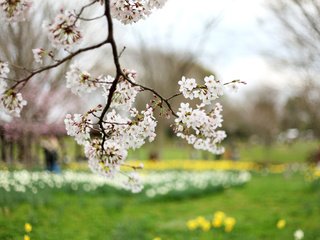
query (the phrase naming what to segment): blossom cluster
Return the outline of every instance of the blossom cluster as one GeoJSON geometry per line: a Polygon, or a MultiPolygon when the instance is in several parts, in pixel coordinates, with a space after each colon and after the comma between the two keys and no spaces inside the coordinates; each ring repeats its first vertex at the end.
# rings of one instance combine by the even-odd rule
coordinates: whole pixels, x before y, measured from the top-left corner
{"type": "Polygon", "coordinates": [[[4,93],[1,98],[0,109],[2,109],[6,112],[14,116],[19,117],[22,109],[27,103],[27,101],[23,99],[22,95],[21,93],[17,93],[13,91],[9,90],[4,93]]]}
{"type": "Polygon", "coordinates": [[[221,127],[223,119],[221,114],[222,106],[218,103],[216,103],[215,108],[208,112],[203,108],[198,106],[196,109],[191,108],[189,103],[181,103],[179,110],[177,113],[178,117],[175,119],[175,123],[174,128],[177,135],[179,137],[186,140],[190,144],[191,144],[197,149],[206,150],[211,152],[215,154],[221,154],[224,152],[224,148],[218,145],[226,136],[225,131],[221,130],[217,130],[217,128],[221,127]]]}
{"type": "Polygon", "coordinates": [[[90,134],[89,134],[92,127],[92,120],[87,117],[89,116],[84,116],[80,114],[74,114],[72,118],[71,114],[67,114],[65,119],[64,122],[66,126],[67,134],[74,137],[77,143],[79,144],[83,144],[87,141],[86,140],[90,138],[90,134]]]}
{"type": "Polygon", "coordinates": [[[192,99],[197,98],[201,100],[202,101],[202,105],[207,105],[211,104],[211,102],[223,95],[223,85],[219,80],[215,80],[213,75],[209,76],[204,78],[205,85],[199,85],[197,84],[195,79],[182,77],[182,78],[178,83],[180,86],[180,91],[186,99],[187,98],[192,99]]]}
{"type": "Polygon", "coordinates": [[[143,19],[151,14],[154,8],[161,8],[165,4],[166,0],[113,0],[110,2],[111,8],[111,12],[112,16],[120,21],[124,24],[128,24],[137,22],[141,19],[143,19]]]}
{"type": "Polygon", "coordinates": [[[67,84],[67,88],[70,88],[73,93],[80,96],[84,93],[89,93],[95,90],[102,85],[100,84],[102,83],[106,83],[105,79],[101,76],[96,77],[92,77],[90,73],[86,71],[82,71],[77,65],[78,64],[72,64],[70,67],[70,71],[67,72],[66,76],[67,84]]]}
{"type": "Polygon", "coordinates": [[[78,44],[82,38],[82,34],[79,28],[80,24],[77,17],[75,12],[73,11],[66,10],[66,11],[62,9],[60,13],[55,17],[54,21],[47,26],[48,30],[48,35],[49,39],[52,43],[53,46],[57,48],[68,48],[75,44],[78,44]]]}
{"type": "Polygon", "coordinates": [[[10,71],[9,66],[10,65],[6,62],[4,62],[0,60],[0,94],[1,94],[5,91],[7,87],[7,83],[6,78],[7,78],[10,71]]]}
{"type": "Polygon", "coordinates": [[[42,64],[43,62],[43,58],[46,54],[46,51],[42,48],[34,48],[36,49],[32,49],[33,54],[35,62],[42,64]]]}
{"type": "Polygon", "coordinates": [[[222,130],[218,130],[218,128],[222,127],[223,118],[221,113],[222,111],[222,106],[220,103],[216,103],[213,109],[210,109],[214,101],[224,94],[225,86],[229,85],[233,85],[232,89],[239,85],[239,83],[244,83],[237,80],[224,84],[220,81],[215,79],[213,75],[204,78],[204,84],[198,84],[194,78],[187,78],[183,76],[181,80],[177,83],[180,85],[179,92],[187,99],[200,101],[200,104],[196,105],[196,108],[192,108],[188,102],[186,103],[182,102],[177,113],[177,117],[175,120],[174,129],[178,137],[186,140],[190,144],[194,146],[194,148],[209,151],[214,154],[221,154],[224,152],[224,148],[219,145],[226,137],[226,133],[222,130]]]}
{"type": "MultiPolygon", "coordinates": [[[[109,178],[113,178],[121,169],[121,166],[125,165],[124,161],[130,148],[134,149],[142,146],[146,140],[153,141],[155,137],[156,120],[153,115],[153,108],[147,105],[145,110],[139,111],[132,106],[139,90],[134,84],[136,76],[136,72],[132,70],[123,70],[125,77],[121,76],[111,98],[111,106],[112,110],[106,113],[102,119],[98,118],[102,113],[102,109],[100,105],[84,114],[74,114],[72,117],[69,113],[66,117],[65,122],[68,135],[73,136],[79,144],[84,146],[86,156],[89,160],[89,166],[92,171],[109,178]],[[122,113],[124,108],[128,114],[122,113]],[[93,119],[97,120],[94,124],[93,119]]],[[[66,75],[67,81],[67,87],[71,88],[72,92],[79,95],[84,92],[89,92],[98,89],[99,87],[103,88],[106,103],[109,101],[110,89],[111,84],[116,80],[110,76],[104,77],[92,78],[90,74],[82,71],[73,64],[70,70],[66,75]]],[[[133,173],[128,174],[126,186],[131,187],[132,192],[137,192],[141,190],[141,185],[139,185],[139,178],[134,171],[133,173]]]]}
{"type": "MultiPolygon", "coordinates": [[[[111,107],[115,107],[116,108],[125,110],[129,110],[132,106],[140,89],[131,84],[136,82],[135,81],[137,74],[135,70],[132,70],[124,69],[124,73],[126,76],[130,81],[130,82],[126,79],[122,77],[120,77],[119,81],[116,87],[116,89],[113,95],[112,100],[111,107]]],[[[107,85],[103,87],[104,91],[103,95],[105,98],[107,102],[108,100],[110,88],[110,85],[107,85]]],[[[106,83],[115,81],[114,80],[114,78],[108,75],[105,81],[106,83]]]]}
{"type": "MultiPolygon", "coordinates": [[[[130,117],[123,116],[114,109],[106,114],[102,124],[104,128],[101,130],[106,137],[100,136],[91,138],[85,129],[88,129],[88,126],[80,131],[82,125],[87,125],[83,117],[83,122],[77,123],[73,122],[73,126],[79,126],[77,131],[72,132],[76,134],[74,138],[82,138],[81,142],[85,149],[85,154],[89,161],[89,166],[92,171],[109,178],[113,178],[121,169],[127,156],[128,149],[133,149],[141,147],[145,142],[147,140],[151,142],[155,137],[155,133],[156,121],[153,115],[153,109],[147,105],[147,109],[140,112],[134,108],[130,109],[131,114],[130,117]]],[[[141,184],[139,184],[139,177],[134,172],[129,174],[125,185],[131,188],[132,192],[137,192],[141,190],[141,184]]],[[[67,124],[68,134],[71,130],[67,124]]]]}
{"type": "Polygon", "coordinates": [[[0,14],[3,15],[4,19],[9,22],[13,22],[24,21],[27,12],[31,6],[31,1],[27,0],[11,1],[13,0],[0,0],[0,14]]]}
{"type": "Polygon", "coordinates": [[[8,62],[4,62],[0,60],[0,110],[4,112],[14,116],[19,117],[22,109],[27,103],[23,98],[21,93],[16,92],[10,89],[7,89],[8,86],[7,81],[8,74],[10,73],[10,70],[8,62]]]}

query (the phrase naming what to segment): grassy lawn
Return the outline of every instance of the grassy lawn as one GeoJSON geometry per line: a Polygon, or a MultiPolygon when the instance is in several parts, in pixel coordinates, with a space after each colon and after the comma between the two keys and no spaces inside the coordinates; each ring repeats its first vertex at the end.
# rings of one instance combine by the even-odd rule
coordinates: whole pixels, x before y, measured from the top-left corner
{"type": "Polygon", "coordinates": [[[275,144],[272,146],[268,147],[261,145],[256,145],[240,144],[239,151],[240,149],[240,155],[242,160],[252,161],[275,162],[305,162],[308,158],[314,151],[318,149],[319,143],[315,141],[305,142],[295,142],[291,144],[275,144]]]}
{"type": "Polygon", "coordinates": [[[293,239],[293,232],[299,228],[303,229],[306,239],[315,240],[320,238],[320,188],[312,189],[310,183],[306,182],[303,176],[296,174],[285,177],[279,174],[267,175],[256,174],[250,182],[242,187],[227,189],[221,192],[209,193],[192,198],[166,199],[149,199],[141,195],[134,195],[109,189],[89,193],[68,191],[46,190],[35,195],[26,195],[15,193],[0,193],[0,239],[6,240],[13,239],[22,239],[24,234],[23,226],[27,222],[32,223],[33,229],[30,235],[31,239],[52,240],[63,239],[84,240],[88,239],[135,240],[153,239],[159,236],[162,240],[209,239],[235,239],[239,240],[274,239],[293,239]],[[234,230],[230,233],[226,233],[221,229],[213,229],[209,232],[195,231],[189,231],[186,226],[186,221],[201,215],[208,219],[212,219],[212,214],[218,210],[223,211],[228,215],[234,217],[237,221],[234,230]],[[285,219],[287,223],[285,229],[277,229],[276,224],[279,219],[285,219]]]}
{"type": "MultiPolygon", "coordinates": [[[[276,143],[269,147],[259,144],[255,144],[241,143],[237,144],[238,157],[243,161],[268,162],[280,163],[297,162],[305,162],[312,152],[318,149],[319,145],[317,141],[301,141],[290,144],[286,144],[276,143]]],[[[200,151],[194,150],[191,146],[186,144],[176,143],[174,141],[166,145],[161,150],[161,156],[158,158],[165,160],[188,159],[215,159],[215,156],[205,151],[200,151]]],[[[156,151],[157,148],[151,144],[146,144],[145,147],[130,152],[129,159],[140,160],[145,160],[149,159],[149,154],[156,151]]],[[[228,144],[224,144],[227,152],[230,149],[228,144]]],[[[221,157],[224,159],[230,158],[226,155],[221,157]]]]}

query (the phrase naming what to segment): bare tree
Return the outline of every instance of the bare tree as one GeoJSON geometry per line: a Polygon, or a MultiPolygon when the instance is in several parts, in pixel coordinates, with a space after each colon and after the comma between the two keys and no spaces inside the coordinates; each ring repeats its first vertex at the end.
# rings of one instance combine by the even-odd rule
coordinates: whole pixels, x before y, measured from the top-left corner
{"type": "Polygon", "coordinates": [[[277,51],[272,53],[273,61],[276,57],[286,64],[281,64],[282,68],[285,65],[290,67],[297,72],[302,73],[305,78],[304,80],[319,79],[320,63],[320,3],[318,0],[274,0],[272,1],[267,1],[268,8],[270,9],[273,16],[278,22],[279,30],[276,34],[282,42],[282,48],[277,51]]]}
{"type": "Polygon", "coordinates": [[[251,94],[250,105],[249,113],[247,116],[247,121],[251,129],[252,133],[254,133],[262,143],[266,145],[266,146],[270,146],[274,141],[276,137],[279,132],[279,125],[280,117],[279,119],[278,98],[278,94],[277,90],[269,87],[262,87],[254,92],[257,94],[251,94]]]}

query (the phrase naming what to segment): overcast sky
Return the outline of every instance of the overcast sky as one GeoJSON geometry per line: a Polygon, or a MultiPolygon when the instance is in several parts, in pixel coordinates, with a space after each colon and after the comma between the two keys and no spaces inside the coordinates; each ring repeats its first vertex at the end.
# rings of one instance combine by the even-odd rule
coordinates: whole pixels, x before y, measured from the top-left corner
{"type": "Polygon", "coordinates": [[[275,43],[275,36],[269,33],[266,28],[261,26],[261,19],[264,19],[267,24],[272,21],[268,12],[263,6],[263,0],[245,0],[241,1],[237,0],[199,0],[195,1],[185,0],[168,0],[164,8],[155,12],[148,18],[130,26],[126,26],[124,38],[127,43],[134,43],[138,35],[144,39],[148,44],[164,50],[183,50],[191,48],[203,32],[204,24],[216,17],[218,20],[215,26],[211,31],[206,42],[205,49],[200,57],[201,62],[211,69],[216,72],[223,81],[238,79],[246,81],[249,88],[254,87],[262,83],[276,84],[279,88],[284,87],[286,77],[284,73],[276,72],[262,56],[261,52],[271,49],[275,43]]]}

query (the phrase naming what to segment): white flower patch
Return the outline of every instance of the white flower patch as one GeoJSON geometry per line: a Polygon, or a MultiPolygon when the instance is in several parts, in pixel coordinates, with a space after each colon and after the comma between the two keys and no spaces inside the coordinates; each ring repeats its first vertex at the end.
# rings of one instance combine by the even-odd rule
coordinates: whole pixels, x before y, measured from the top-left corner
{"type": "Polygon", "coordinates": [[[206,189],[224,188],[229,187],[241,185],[246,183],[250,181],[251,177],[250,173],[245,171],[239,172],[217,171],[206,171],[202,172],[188,171],[166,171],[164,172],[151,172],[148,174],[143,176],[142,180],[144,184],[145,193],[147,197],[152,198],[159,196],[163,196],[168,195],[179,192],[185,192],[189,191],[196,192],[202,192],[206,189]]]}
{"type": "Polygon", "coordinates": [[[294,239],[296,240],[300,240],[304,238],[304,232],[300,229],[299,229],[295,231],[294,234],[294,239]]]}
{"type": "MultiPolygon", "coordinates": [[[[82,190],[87,192],[94,191],[99,188],[106,186],[110,186],[117,189],[121,189],[130,190],[136,193],[144,190],[143,194],[150,198],[167,195],[178,192],[195,191],[203,192],[203,190],[213,188],[224,188],[241,185],[247,183],[251,178],[250,173],[245,171],[239,172],[217,171],[192,172],[180,171],[149,172],[144,174],[140,177],[136,172],[129,173],[124,175],[118,175],[113,179],[107,179],[96,174],[80,172],[64,171],[60,174],[55,174],[43,171],[41,172],[31,172],[24,170],[18,171],[0,171],[0,189],[9,192],[17,192],[29,194],[31,192],[35,195],[43,189],[60,189],[64,187],[71,187],[74,191],[78,191],[82,190]]],[[[297,239],[301,240],[301,230],[296,233],[297,239]]]]}
{"type": "Polygon", "coordinates": [[[128,176],[127,181],[123,182],[123,187],[128,190],[133,191],[131,192],[136,193],[141,192],[141,191],[143,188],[143,186],[141,178],[137,172],[132,172],[128,174],[128,176]]]}

